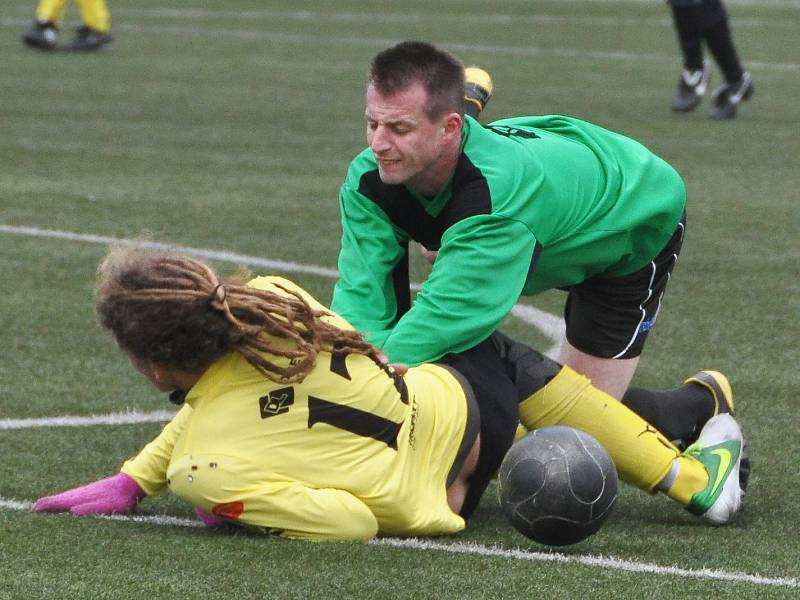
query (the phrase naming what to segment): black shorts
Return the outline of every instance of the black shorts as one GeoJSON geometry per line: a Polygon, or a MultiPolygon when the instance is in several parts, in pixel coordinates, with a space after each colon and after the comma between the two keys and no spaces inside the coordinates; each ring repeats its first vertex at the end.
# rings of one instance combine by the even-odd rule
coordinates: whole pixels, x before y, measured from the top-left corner
{"type": "Polygon", "coordinates": [[[519,420],[518,391],[502,355],[503,335],[495,333],[482,343],[461,353],[444,355],[437,363],[451,367],[461,375],[473,392],[479,415],[481,442],[479,457],[476,469],[469,481],[469,489],[460,513],[464,518],[468,518],[476,508],[483,493],[498,469],[506,453],[512,444],[519,420]]]}
{"type": "Polygon", "coordinates": [[[564,312],[567,339],[572,346],[581,351],[600,358],[619,359],[635,358],[641,354],[647,336],[656,321],[668,281],[678,258],[683,240],[686,218],[684,214],[670,240],[661,252],[647,265],[634,273],[614,278],[593,277],[567,289],[569,293],[564,312]]]}
{"type": "Polygon", "coordinates": [[[480,432],[481,419],[479,406],[474,392],[470,383],[459,371],[443,363],[438,363],[439,366],[445,369],[455,377],[463,389],[467,404],[467,421],[461,443],[455,459],[447,477],[447,487],[449,488],[460,472],[480,432]]]}

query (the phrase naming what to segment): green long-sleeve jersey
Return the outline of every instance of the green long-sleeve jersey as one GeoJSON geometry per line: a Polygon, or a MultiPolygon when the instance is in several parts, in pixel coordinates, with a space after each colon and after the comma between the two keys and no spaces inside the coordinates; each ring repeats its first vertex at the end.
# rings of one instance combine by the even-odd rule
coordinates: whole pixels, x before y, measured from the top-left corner
{"type": "Polygon", "coordinates": [[[483,126],[470,118],[465,118],[460,156],[452,177],[434,198],[427,198],[402,185],[383,184],[371,149],[366,149],[353,159],[340,192],[342,240],[338,264],[340,274],[331,307],[386,352],[391,361],[418,364],[471,348],[495,331],[520,296],[577,284],[592,276],[614,277],[630,273],[644,267],[668,242],[685,208],[685,188],[679,175],[671,166],[636,141],[587,122],[560,115],[510,118],[483,126]],[[408,243],[413,240],[439,252],[432,270],[411,306],[408,284],[408,243]]]}

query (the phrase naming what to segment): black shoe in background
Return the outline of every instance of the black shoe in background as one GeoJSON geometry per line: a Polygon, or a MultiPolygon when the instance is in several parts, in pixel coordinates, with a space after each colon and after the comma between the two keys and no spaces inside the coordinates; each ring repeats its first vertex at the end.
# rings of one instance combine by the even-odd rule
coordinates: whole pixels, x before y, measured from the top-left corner
{"type": "Polygon", "coordinates": [[[745,71],[739,81],[732,83],[725,83],[721,85],[715,90],[713,98],[713,107],[710,117],[714,119],[731,119],[735,118],[738,106],[742,101],[750,98],[754,92],[754,87],[752,79],[749,73],[745,71]]]}
{"type": "Polygon", "coordinates": [[[113,38],[109,32],[102,32],[94,30],[86,26],[82,26],[77,29],[75,38],[72,42],[64,47],[64,51],[95,51],[106,47],[112,42],[113,38]]]}
{"type": "Polygon", "coordinates": [[[695,109],[701,101],[705,94],[710,74],[710,70],[708,66],[704,65],[703,69],[690,71],[685,69],[683,70],[677,86],[672,97],[671,106],[672,110],[676,112],[689,112],[695,109]]]}
{"type": "Polygon", "coordinates": [[[54,23],[49,21],[45,22],[36,21],[30,30],[26,32],[22,35],[22,39],[25,44],[34,48],[47,51],[51,51],[55,49],[58,37],[58,30],[54,23]]]}

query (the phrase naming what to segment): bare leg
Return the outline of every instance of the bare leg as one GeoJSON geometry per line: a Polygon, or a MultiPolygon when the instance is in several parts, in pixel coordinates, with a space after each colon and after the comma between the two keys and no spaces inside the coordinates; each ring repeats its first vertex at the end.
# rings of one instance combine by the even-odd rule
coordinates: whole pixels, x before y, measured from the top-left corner
{"type": "Polygon", "coordinates": [[[453,512],[460,513],[464,503],[469,487],[469,481],[475,470],[478,460],[480,452],[480,435],[478,435],[457,477],[447,489],[447,494],[448,504],[453,512]]]}
{"type": "Polygon", "coordinates": [[[589,378],[594,386],[604,391],[616,399],[620,401],[631,381],[639,362],[639,357],[627,359],[608,359],[596,357],[585,353],[575,348],[569,342],[564,341],[558,362],[568,365],[576,371],[589,378]]]}

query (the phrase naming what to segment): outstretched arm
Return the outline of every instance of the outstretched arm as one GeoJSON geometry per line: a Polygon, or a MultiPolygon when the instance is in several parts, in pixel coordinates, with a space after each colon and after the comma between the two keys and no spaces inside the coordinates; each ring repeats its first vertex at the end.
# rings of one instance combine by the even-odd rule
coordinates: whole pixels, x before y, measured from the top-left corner
{"type": "Polygon", "coordinates": [[[68,512],[80,516],[94,514],[113,514],[126,513],[133,509],[146,494],[133,478],[123,472],[59,494],[43,497],[36,501],[31,510],[37,512],[68,512]]]}
{"type": "Polygon", "coordinates": [[[36,512],[69,512],[79,516],[95,514],[117,514],[129,512],[146,496],[158,493],[166,484],[166,471],[175,442],[191,414],[191,408],[185,405],[173,419],[166,425],[158,436],[152,441],[135,457],[124,464],[120,473],[58,494],[42,497],[34,503],[32,510],[36,512]]]}

